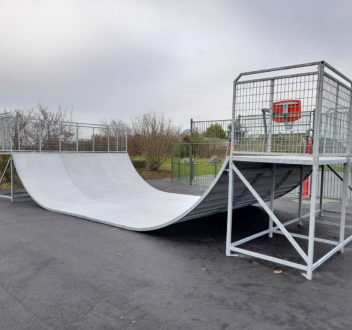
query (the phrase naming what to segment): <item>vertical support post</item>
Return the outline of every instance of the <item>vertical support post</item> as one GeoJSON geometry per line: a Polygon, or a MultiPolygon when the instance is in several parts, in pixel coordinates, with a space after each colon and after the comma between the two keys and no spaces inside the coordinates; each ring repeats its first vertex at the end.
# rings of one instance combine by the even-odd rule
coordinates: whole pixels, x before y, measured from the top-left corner
{"type": "MultiPolygon", "coordinates": [[[[348,203],[348,197],[347,197],[349,186],[350,177],[351,157],[351,140],[352,136],[351,132],[352,116],[352,91],[350,97],[350,107],[348,115],[347,132],[347,141],[346,146],[347,158],[347,162],[344,166],[343,187],[341,204],[341,208],[340,231],[340,235],[339,240],[341,244],[344,241],[345,235],[345,226],[346,210],[348,203]]],[[[341,253],[343,253],[344,249],[342,246],[341,253]]],[[[351,87],[352,89],[352,82],[351,87]]]]}
{"type": "Polygon", "coordinates": [[[214,165],[214,177],[216,177],[217,173],[217,162],[215,158],[214,165]]]}
{"type": "Polygon", "coordinates": [[[193,144],[192,146],[193,140],[193,120],[191,117],[190,124],[190,136],[189,153],[189,184],[192,185],[193,177],[193,144]]]}
{"type": "Polygon", "coordinates": [[[268,133],[267,152],[271,152],[272,141],[272,137],[273,119],[272,121],[273,115],[273,107],[274,93],[274,89],[275,83],[274,79],[271,79],[270,82],[270,88],[269,113],[269,118],[268,133]]]}
{"type": "Polygon", "coordinates": [[[309,223],[308,254],[307,273],[306,275],[307,279],[311,280],[313,271],[314,255],[315,222],[316,210],[316,205],[318,188],[319,162],[319,146],[321,126],[322,104],[323,91],[324,75],[324,62],[320,62],[318,66],[317,94],[316,99],[316,109],[314,119],[313,159],[313,166],[311,178],[311,193],[310,214],[309,223]]]}
{"type": "MultiPolygon", "coordinates": [[[[349,163],[345,163],[347,164],[344,164],[344,171],[343,180],[342,191],[341,208],[340,227],[339,242],[342,243],[345,239],[345,228],[346,210],[348,198],[347,199],[348,189],[349,176],[350,168],[349,163]]],[[[343,246],[340,250],[342,254],[344,250],[343,246]]]]}
{"type": "Polygon", "coordinates": [[[79,132],[79,127],[77,122],[76,127],[76,151],[78,154],[79,148],[79,140],[78,136],[79,132]]]}
{"type": "Polygon", "coordinates": [[[234,176],[233,165],[234,140],[235,122],[235,118],[236,96],[236,90],[237,82],[241,76],[238,76],[234,82],[233,89],[233,98],[232,111],[231,134],[231,141],[229,150],[228,163],[228,175],[229,179],[228,188],[228,196],[227,219],[226,243],[226,255],[231,256],[230,248],[232,239],[232,224],[233,202],[233,180],[234,176]]]}
{"type": "Polygon", "coordinates": [[[107,152],[110,152],[110,126],[108,126],[107,129],[107,152]]]}
{"type": "Polygon", "coordinates": [[[323,191],[324,185],[324,178],[325,174],[324,169],[325,171],[325,167],[323,164],[321,167],[321,171],[320,188],[319,205],[319,216],[322,216],[323,202],[323,195],[324,189],[323,191]]]}
{"type": "MultiPolygon", "coordinates": [[[[272,183],[270,201],[270,209],[273,213],[274,211],[274,199],[275,195],[276,177],[276,165],[274,162],[272,165],[272,183]]],[[[270,216],[269,218],[269,237],[272,238],[273,236],[273,220],[270,216]]]]}
{"type": "Polygon", "coordinates": [[[119,132],[117,130],[116,132],[116,152],[120,151],[119,150],[119,137],[118,136],[119,132]]]}
{"type": "Polygon", "coordinates": [[[11,203],[15,202],[14,201],[14,171],[13,158],[11,153],[10,168],[10,173],[11,179],[10,177],[11,183],[10,182],[11,187],[11,191],[10,189],[11,197],[11,203]]]}
{"type": "Polygon", "coordinates": [[[126,131],[125,136],[125,151],[127,154],[128,150],[128,134],[126,131]]]}
{"type": "Polygon", "coordinates": [[[173,182],[173,178],[174,162],[174,156],[173,158],[174,150],[174,144],[175,143],[171,142],[171,158],[170,156],[171,162],[171,182],[173,182]]]}
{"type": "Polygon", "coordinates": [[[298,211],[299,225],[302,225],[302,209],[303,191],[303,183],[304,185],[303,176],[303,171],[304,165],[303,165],[301,166],[300,167],[300,176],[299,193],[299,204],[298,211]]]}

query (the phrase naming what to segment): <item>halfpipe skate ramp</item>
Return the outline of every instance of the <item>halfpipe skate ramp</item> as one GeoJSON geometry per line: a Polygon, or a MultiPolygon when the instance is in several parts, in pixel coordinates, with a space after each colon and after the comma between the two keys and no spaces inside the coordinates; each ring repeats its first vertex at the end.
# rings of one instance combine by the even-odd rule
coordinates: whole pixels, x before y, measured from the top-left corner
{"type": "MultiPolygon", "coordinates": [[[[217,176],[202,196],[195,196],[163,192],[152,187],[139,176],[126,153],[46,153],[14,152],[12,155],[17,172],[25,188],[34,201],[45,209],[135,231],[145,231],[158,229],[179,222],[227,211],[228,182],[228,158],[224,163],[217,176]]],[[[264,200],[269,201],[272,184],[272,174],[271,165],[266,163],[255,163],[239,162],[235,164],[242,172],[264,200]]],[[[275,199],[289,192],[299,184],[300,174],[300,167],[295,165],[276,164],[276,180],[275,199]]],[[[255,199],[238,178],[234,176],[234,192],[233,209],[243,207],[256,203],[255,199]]],[[[304,177],[308,176],[311,170],[311,166],[304,166],[304,177]]]]}

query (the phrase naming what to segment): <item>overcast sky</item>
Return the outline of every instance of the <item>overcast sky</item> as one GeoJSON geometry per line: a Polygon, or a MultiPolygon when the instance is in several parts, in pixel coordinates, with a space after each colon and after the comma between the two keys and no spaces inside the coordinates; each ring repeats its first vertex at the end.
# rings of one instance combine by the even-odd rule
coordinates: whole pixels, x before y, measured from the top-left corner
{"type": "Polygon", "coordinates": [[[31,107],[41,103],[54,107],[60,106],[73,110],[75,120],[94,122],[110,118],[128,120],[141,113],[152,110],[164,113],[176,122],[187,126],[191,117],[197,120],[231,118],[232,80],[242,71],[321,60],[326,60],[347,75],[352,77],[352,1],[347,0],[321,1],[287,1],[283,0],[241,1],[124,0],[47,1],[33,0],[0,0],[0,108],[31,107]]]}

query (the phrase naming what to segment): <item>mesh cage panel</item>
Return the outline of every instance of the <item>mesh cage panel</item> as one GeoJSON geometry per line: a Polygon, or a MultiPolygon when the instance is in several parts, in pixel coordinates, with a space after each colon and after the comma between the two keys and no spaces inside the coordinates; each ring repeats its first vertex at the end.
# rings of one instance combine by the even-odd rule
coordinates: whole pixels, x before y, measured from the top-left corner
{"type": "Polygon", "coordinates": [[[2,114],[0,117],[0,150],[4,152],[17,151],[41,151],[80,152],[127,152],[127,136],[125,132],[120,133],[116,128],[108,125],[88,124],[79,123],[42,120],[11,115],[12,114],[2,114]]]}

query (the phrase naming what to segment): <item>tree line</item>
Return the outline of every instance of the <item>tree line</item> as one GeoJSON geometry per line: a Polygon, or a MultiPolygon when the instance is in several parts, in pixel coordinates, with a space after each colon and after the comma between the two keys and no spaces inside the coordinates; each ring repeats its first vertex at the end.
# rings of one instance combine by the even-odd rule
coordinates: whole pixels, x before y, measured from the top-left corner
{"type": "MultiPolygon", "coordinates": [[[[109,127],[110,134],[115,135],[128,135],[128,151],[131,156],[139,156],[145,160],[145,166],[150,170],[154,171],[159,170],[163,162],[170,154],[170,148],[171,144],[189,143],[189,133],[183,134],[180,126],[175,124],[171,119],[160,113],[150,111],[137,116],[128,123],[118,119],[106,120],[100,123],[104,126],[109,127]]],[[[60,135],[60,142],[64,145],[72,144],[72,137],[73,133],[69,124],[73,122],[73,116],[72,111],[67,111],[61,108],[51,109],[46,106],[40,105],[36,108],[32,109],[17,109],[8,113],[13,119],[17,129],[13,129],[12,139],[14,147],[18,143],[22,143],[26,146],[38,145],[40,139],[44,149],[42,150],[54,150],[58,147],[51,142],[57,140],[60,135]],[[42,136],[38,137],[37,130],[32,125],[40,125],[42,136]],[[29,124],[26,119],[26,118],[36,119],[29,124]]],[[[215,124],[210,126],[201,134],[195,130],[193,133],[193,141],[195,144],[200,142],[218,140],[227,140],[227,134],[220,125],[215,124]]],[[[97,132],[95,136],[96,141],[107,139],[103,132],[97,132]]],[[[0,170],[1,172],[6,161],[6,156],[0,156],[0,170]]],[[[85,140],[79,142],[83,144],[91,144],[90,137],[85,140]]],[[[176,156],[182,156],[182,149],[176,150],[176,156]]],[[[4,110],[3,114],[7,114],[4,110]]]]}

